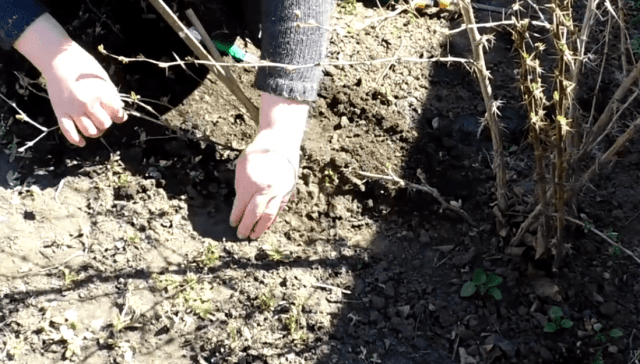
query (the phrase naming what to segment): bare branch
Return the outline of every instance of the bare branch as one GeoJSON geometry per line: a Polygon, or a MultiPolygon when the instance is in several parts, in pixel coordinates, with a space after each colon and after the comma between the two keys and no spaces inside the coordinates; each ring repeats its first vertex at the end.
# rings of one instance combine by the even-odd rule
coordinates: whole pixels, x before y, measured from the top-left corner
{"type": "Polygon", "coordinates": [[[476,225],[474,221],[468,216],[466,212],[457,206],[448,203],[443,199],[438,190],[428,185],[420,185],[405,181],[399,178],[392,174],[388,176],[386,176],[359,171],[357,173],[365,177],[379,179],[398,183],[400,186],[405,187],[411,189],[415,189],[423,191],[428,193],[435,197],[442,205],[444,207],[452,210],[458,213],[470,224],[474,226],[476,225]]]}
{"type": "Polygon", "coordinates": [[[473,64],[472,60],[463,58],[453,57],[420,58],[408,57],[393,57],[377,59],[365,61],[325,61],[301,65],[295,65],[283,64],[265,61],[261,61],[256,63],[230,63],[211,61],[202,61],[189,58],[183,61],[169,62],[162,62],[149,59],[144,57],[130,58],[115,55],[108,53],[102,46],[98,48],[101,53],[114,58],[124,63],[133,62],[146,62],[154,64],[162,68],[187,64],[194,64],[213,65],[244,68],[245,67],[281,67],[289,70],[293,70],[305,68],[327,66],[342,66],[371,65],[381,63],[402,61],[407,62],[421,63],[444,62],[451,62],[467,64],[473,64]]]}

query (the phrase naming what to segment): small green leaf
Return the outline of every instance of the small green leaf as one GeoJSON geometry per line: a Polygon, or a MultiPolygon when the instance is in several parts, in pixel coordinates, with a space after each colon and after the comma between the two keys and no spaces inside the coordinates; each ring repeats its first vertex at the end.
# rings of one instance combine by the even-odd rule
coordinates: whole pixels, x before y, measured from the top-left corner
{"type": "Polygon", "coordinates": [[[501,300],[503,296],[502,295],[501,291],[497,288],[493,287],[491,287],[488,292],[491,296],[492,296],[497,300],[501,300]]]}
{"type": "Polygon", "coordinates": [[[596,323],[593,325],[593,329],[597,332],[599,332],[602,328],[602,324],[598,323],[596,323]]]}
{"type": "Polygon", "coordinates": [[[478,285],[478,288],[481,295],[484,295],[487,291],[488,287],[487,287],[484,285],[478,285]]]}
{"type": "Polygon", "coordinates": [[[495,274],[490,274],[487,278],[487,287],[495,287],[499,285],[503,282],[503,278],[495,274]]]}
{"type": "Polygon", "coordinates": [[[573,322],[567,319],[563,319],[560,325],[565,328],[571,328],[573,326],[573,322]]]}
{"type": "Polygon", "coordinates": [[[481,269],[476,269],[474,272],[472,281],[477,284],[483,284],[487,281],[487,277],[485,271],[481,269]]]}
{"type": "Polygon", "coordinates": [[[612,329],[609,333],[609,335],[613,338],[618,338],[624,335],[621,329],[619,329],[615,328],[617,329],[612,329]]]}
{"type": "Polygon", "coordinates": [[[556,306],[552,306],[549,312],[551,318],[555,319],[563,316],[562,310],[558,307],[556,306]]]}
{"type": "Polygon", "coordinates": [[[551,322],[547,322],[544,327],[544,331],[547,332],[551,332],[549,333],[555,332],[558,328],[555,324],[551,322]]]}
{"type": "Polygon", "coordinates": [[[464,284],[461,290],[461,296],[464,297],[468,297],[472,295],[476,292],[477,288],[477,286],[474,282],[470,281],[464,284]]]}
{"type": "Polygon", "coordinates": [[[596,335],[595,336],[595,340],[599,340],[603,342],[606,342],[606,338],[603,334],[599,333],[596,335]]]}

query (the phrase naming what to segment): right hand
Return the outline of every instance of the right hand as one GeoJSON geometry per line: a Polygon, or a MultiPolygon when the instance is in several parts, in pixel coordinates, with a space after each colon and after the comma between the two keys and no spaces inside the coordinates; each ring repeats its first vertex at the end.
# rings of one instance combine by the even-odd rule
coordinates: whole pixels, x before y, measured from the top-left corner
{"type": "Polygon", "coordinates": [[[74,42],[53,61],[51,67],[43,73],[46,79],[48,91],[53,108],[61,129],[66,138],[72,143],[79,146],[84,146],[85,142],[82,136],[91,137],[100,137],[113,122],[120,123],[125,121],[127,117],[123,109],[124,104],[120,99],[116,88],[105,71],[95,59],[77,44],[74,42]]]}
{"type": "Polygon", "coordinates": [[[14,44],[15,48],[34,64],[45,76],[50,99],[61,129],[66,138],[75,145],[84,146],[86,143],[82,135],[89,137],[99,137],[114,122],[125,122],[126,114],[123,109],[124,104],[119,98],[117,90],[109,78],[107,73],[94,58],[71,39],[59,23],[47,13],[37,19],[25,30],[14,44]]]}

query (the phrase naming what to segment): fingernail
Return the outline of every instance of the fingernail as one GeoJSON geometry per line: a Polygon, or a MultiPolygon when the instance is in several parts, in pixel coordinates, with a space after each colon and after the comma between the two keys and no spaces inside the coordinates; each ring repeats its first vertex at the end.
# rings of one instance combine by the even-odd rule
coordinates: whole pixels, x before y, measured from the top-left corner
{"type": "Polygon", "coordinates": [[[247,239],[246,238],[246,236],[241,235],[243,234],[238,233],[237,235],[238,239],[243,240],[247,239]]]}

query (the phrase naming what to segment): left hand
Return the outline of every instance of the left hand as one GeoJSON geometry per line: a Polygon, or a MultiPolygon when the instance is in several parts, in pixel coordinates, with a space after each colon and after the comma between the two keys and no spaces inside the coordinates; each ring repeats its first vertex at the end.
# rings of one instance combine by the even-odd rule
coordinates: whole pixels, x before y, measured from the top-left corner
{"type": "Polygon", "coordinates": [[[295,189],[299,164],[300,145],[302,140],[309,106],[264,93],[261,99],[260,126],[258,134],[254,140],[241,155],[237,163],[235,184],[236,194],[230,218],[230,224],[237,229],[237,237],[256,239],[271,226],[288,201],[295,189]]]}

